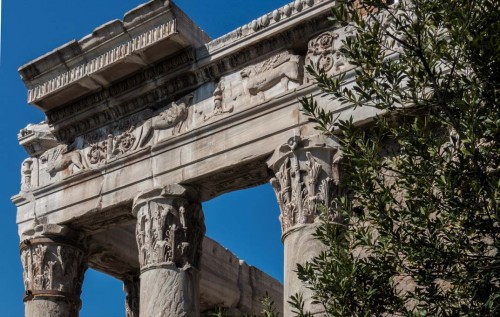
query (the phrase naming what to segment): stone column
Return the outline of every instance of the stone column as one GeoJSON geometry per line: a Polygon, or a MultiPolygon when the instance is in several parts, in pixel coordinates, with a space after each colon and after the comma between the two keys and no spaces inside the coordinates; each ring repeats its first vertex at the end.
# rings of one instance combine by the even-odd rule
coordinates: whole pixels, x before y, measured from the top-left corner
{"type": "Polygon", "coordinates": [[[126,317],[139,317],[140,291],[140,280],[138,276],[131,275],[133,276],[128,276],[123,279],[124,287],[124,291],[126,295],[125,302],[126,313],[126,317]]]}
{"type": "Polygon", "coordinates": [[[47,316],[54,317],[78,317],[81,306],[80,295],[84,276],[87,266],[85,259],[85,254],[80,235],[66,227],[57,225],[38,225],[35,229],[29,230],[22,235],[21,250],[21,257],[24,273],[25,294],[24,298],[25,306],[25,317],[32,317],[47,316]]]}
{"type": "Polygon", "coordinates": [[[303,263],[320,253],[324,246],[317,240],[313,236],[319,222],[320,210],[317,205],[321,204],[330,207],[338,189],[338,170],[336,166],[336,155],[338,147],[334,141],[321,135],[303,139],[297,136],[289,139],[287,143],[279,147],[268,161],[268,165],[276,176],[270,181],[276,193],[281,212],[280,219],[282,230],[282,240],[284,244],[284,317],[293,317],[291,306],[287,303],[291,296],[297,293],[302,293],[305,300],[305,308],[312,313],[319,314],[323,313],[323,308],[318,305],[313,305],[310,292],[301,282],[294,271],[298,263],[303,263]]]}
{"type": "Polygon", "coordinates": [[[169,316],[174,317],[183,316],[190,317],[199,316],[199,263],[202,242],[205,232],[204,218],[198,195],[190,188],[179,185],[171,185],[164,188],[141,194],[134,200],[133,213],[137,216],[136,235],[141,269],[140,282],[140,317],[169,316]]]}

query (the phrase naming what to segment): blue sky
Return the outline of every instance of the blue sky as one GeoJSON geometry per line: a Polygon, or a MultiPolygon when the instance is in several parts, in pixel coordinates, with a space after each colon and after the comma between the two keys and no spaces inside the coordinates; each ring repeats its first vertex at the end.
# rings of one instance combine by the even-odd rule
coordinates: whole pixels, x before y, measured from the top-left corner
{"type": "MultiPolygon", "coordinates": [[[[0,164],[2,168],[0,220],[0,231],[2,240],[0,244],[0,268],[1,276],[0,299],[0,317],[23,316],[24,308],[22,301],[23,292],[22,273],[19,255],[19,241],[15,219],[16,210],[9,198],[20,191],[20,164],[27,155],[17,142],[17,132],[31,122],[41,122],[44,118],[44,114],[26,103],[26,91],[17,72],[19,66],[73,39],[78,39],[89,33],[96,27],[110,20],[121,18],[125,12],[144,2],[139,0],[0,0],[1,12],[0,108],[2,121],[0,136],[0,164]]],[[[207,230],[207,235],[218,241],[250,264],[254,265],[282,281],[283,267],[283,247],[280,240],[279,211],[273,191],[269,185],[224,195],[204,204],[207,230]]],[[[177,0],[176,4],[214,39],[248,22],[289,2],[289,0],[177,0]]],[[[121,282],[90,270],[86,274],[82,296],[83,306],[80,316],[85,317],[124,316],[124,298],[121,282]]]]}

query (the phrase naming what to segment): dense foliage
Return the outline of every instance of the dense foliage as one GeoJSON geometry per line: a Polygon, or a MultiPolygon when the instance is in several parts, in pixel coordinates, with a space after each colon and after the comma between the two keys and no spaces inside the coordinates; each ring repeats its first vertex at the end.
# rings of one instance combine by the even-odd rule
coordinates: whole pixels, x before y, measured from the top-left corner
{"type": "MultiPolygon", "coordinates": [[[[349,26],[355,31],[343,44],[341,51],[355,70],[339,76],[330,76],[313,64],[307,67],[323,91],[343,107],[373,107],[380,113],[371,123],[358,126],[354,120],[341,120],[334,111],[323,110],[313,98],[302,99],[303,110],[321,131],[338,138],[343,150],[343,184],[346,194],[338,199],[335,211],[343,221],[335,223],[326,221],[317,232],[317,237],[326,244],[326,251],[298,269],[299,276],[314,292],[316,300],[324,305],[328,316],[500,316],[500,227],[499,218],[500,188],[500,3],[496,0],[401,0],[395,3],[379,0],[342,1],[334,11],[334,22],[339,27],[349,26]],[[354,77],[353,85],[344,84],[354,77]]],[[[300,305],[300,297],[291,299],[299,316],[307,316],[300,305]]]]}

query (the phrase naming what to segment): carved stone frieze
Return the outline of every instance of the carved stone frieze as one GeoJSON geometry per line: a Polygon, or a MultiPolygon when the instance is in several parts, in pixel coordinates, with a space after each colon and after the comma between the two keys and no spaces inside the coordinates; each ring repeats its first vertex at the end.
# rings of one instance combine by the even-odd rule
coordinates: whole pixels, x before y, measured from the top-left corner
{"type": "MultiPolygon", "coordinates": [[[[36,154],[32,165],[31,189],[57,182],[76,173],[101,167],[113,160],[171,137],[176,134],[204,124],[215,117],[223,117],[241,105],[247,106],[257,104],[301,85],[303,80],[303,58],[286,49],[293,43],[302,42],[310,35],[327,28],[329,24],[324,15],[319,15],[284,31],[207,64],[200,64],[200,68],[184,72],[196,59],[193,49],[187,49],[161,62],[109,86],[94,94],[84,97],[76,102],[47,111],[47,132],[51,139],[48,146],[44,145],[34,148],[35,142],[25,144],[33,148],[28,152],[36,154]],[[212,108],[207,111],[203,108],[198,117],[191,117],[197,110],[189,104],[175,99],[191,91],[202,84],[214,80],[218,83],[212,94],[212,108]],[[116,126],[135,117],[139,119],[118,129],[116,126]],[[153,118],[157,113],[157,117],[153,126],[153,118]],[[122,98],[128,93],[131,98],[122,98]]],[[[32,134],[28,129],[22,133],[21,139],[28,140],[32,134]]],[[[25,166],[23,172],[24,182],[30,179],[25,166]]]]}
{"type": "MultiPolygon", "coordinates": [[[[194,51],[186,50],[137,74],[117,82],[109,87],[68,105],[47,112],[48,122],[53,126],[52,132],[57,139],[66,143],[70,143],[78,136],[113,122],[142,109],[153,107],[166,99],[172,99],[207,82],[216,80],[250,62],[277,50],[290,47],[291,43],[295,43],[329,26],[326,16],[318,16],[304,23],[249,47],[187,73],[182,73],[166,80],[171,74],[195,61],[194,51]],[[163,84],[152,90],[147,90],[141,95],[121,103],[110,103],[109,100],[115,100],[118,96],[136,89],[153,81],[163,84]]],[[[252,91],[258,94],[261,86],[257,84],[252,91]]],[[[225,89],[229,91],[229,85],[226,81],[225,89]]],[[[227,104],[224,109],[230,109],[231,105],[227,104]]]]}
{"type": "MultiPolygon", "coordinates": [[[[153,143],[157,142],[158,138],[154,138],[155,131],[160,130],[167,130],[173,135],[180,133],[185,125],[189,114],[189,107],[194,95],[188,95],[175,102],[171,102],[166,106],[155,112],[151,110],[145,110],[112,124],[88,134],[82,136],[83,142],[84,150],[91,166],[103,164],[114,158],[148,145],[153,138],[153,143]]],[[[77,142],[81,138],[77,138],[77,142]]]]}
{"type": "Polygon", "coordinates": [[[275,175],[271,182],[277,197],[281,212],[280,218],[283,234],[295,226],[315,222],[320,213],[319,204],[330,208],[334,207],[334,198],[338,191],[338,169],[336,157],[337,147],[332,141],[321,137],[316,137],[309,139],[303,139],[297,136],[290,139],[276,151],[268,162],[275,175]]]}
{"type": "MultiPolygon", "coordinates": [[[[347,60],[340,51],[343,41],[348,37],[353,36],[353,31],[349,26],[334,30],[325,32],[315,37],[309,41],[307,54],[305,63],[308,65],[312,65],[316,68],[324,71],[330,75],[338,74],[346,71],[352,68],[347,61],[347,60]]],[[[312,81],[312,78],[308,73],[307,78],[308,81],[312,81]]]]}
{"type": "MultiPolygon", "coordinates": [[[[329,26],[325,16],[312,19],[304,24],[267,39],[261,43],[251,46],[245,50],[237,52],[227,57],[195,70],[195,75],[184,74],[170,80],[164,85],[158,88],[164,90],[165,94],[159,93],[163,96],[171,95],[190,87],[202,84],[209,81],[219,79],[223,75],[240,67],[250,61],[266,55],[278,49],[287,47],[298,40],[329,26]]],[[[89,106],[104,102],[108,99],[135,88],[155,78],[157,80],[177,69],[194,61],[194,55],[192,51],[186,51],[129,78],[114,84],[108,89],[90,96],[70,105],[50,111],[47,115],[49,122],[54,124],[63,120],[68,117],[87,110],[89,106]]],[[[75,124],[72,124],[71,128],[54,132],[57,137],[62,140],[69,140],[83,131],[73,131],[75,124]]],[[[138,101],[146,99],[137,96],[138,101]]],[[[123,106],[118,104],[115,108],[120,108],[123,106]]],[[[141,108],[133,107],[136,111],[141,108]]],[[[155,96],[156,90],[151,93],[155,96]]],[[[156,100],[161,99],[156,96],[156,100]]]]}
{"type": "Polygon", "coordinates": [[[41,174],[41,186],[72,175],[78,172],[99,167],[123,156],[177,134],[186,130],[192,100],[195,95],[191,94],[176,101],[168,103],[158,110],[146,109],[137,113],[78,137],[69,145],[61,144],[47,151],[40,156],[40,167],[36,166],[27,161],[23,165],[22,169],[23,181],[23,190],[34,187],[31,183],[31,173],[41,174]],[[37,169],[33,172],[34,165],[37,169]]]}
{"type": "Polygon", "coordinates": [[[56,226],[39,225],[34,231],[32,235],[21,243],[21,259],[24,271],[23,275],[25,290],[25,301],[40,297],[46,298],[51,297],[59,298],[65,301],[69,301],[79,308],[80,304],[80,296],[84,275],[86,269],[85,254],[81,247],[81,243],[72,240],[67,228],[63,228],[56,226]],[[48,227],[48,230],[41,227],[48,227]],[[57,232],[54,233],[54,226],[57,232]]]}
{"type": "Polygon", "coordinates": [[[122,103],[109,107],[103,103],[103,109],[98,111],[99,107],[95,107],[94,114],[83,118],[77,122],[70,120],[64,124],[59,124],[54,133],[59,139],[68,142],[83,134],[110,124],[119,120],[140,110],[150,108],[157,108],[162,104],[170,100],[170,96],[176,95],[191,88],[197,84],[193,74],[188,73],[166,83],[150,92],[122,103]]]}
{"type": "Polygon", "coordinates": [[[213,109],[209,113],[204,115],[203,120],[207,121],[213,118],[227,113],[231,113],[236,108],[240,109],[249,105],[254,105],[269,99],[275,96],[288,91],[301,85],[303,80],[303,58],[287,50],[279,53],[272,55],[263,61],[258,62],[246,67],[239,71],[220,78],[213,93],[213,109]]]}
{"type": "Polygon", "coordinates": [[[190,189],[179,185],[172,185],[163,189],[139,195],[134,201],[133,213],[137,216],[136,236],[139,252],[139,262],[143,271],[151,268],[162,267],[180,268],[187,271],[190,267],[198,268],[202,242],[205,232],[204,218],[200,203],[190,189]]]}

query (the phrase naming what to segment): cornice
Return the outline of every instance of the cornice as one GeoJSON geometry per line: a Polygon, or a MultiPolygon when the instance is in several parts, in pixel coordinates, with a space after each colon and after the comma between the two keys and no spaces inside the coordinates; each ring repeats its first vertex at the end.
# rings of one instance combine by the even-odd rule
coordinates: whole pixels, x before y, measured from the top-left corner
{"type": "Polygon", "coordinates": [[[132,55],[145,49],[177,33],[176,19],[160,25],[137,36],[92,59],[77,66],[71,68],[67,71],[33,88],[28,90],[28,103],[34,103],[83,78],[103,70],[112,64],[117,63],[132,55]]]}
{"type": "Polygon", "coordinates": [[[199,47],[210,40],[207,34],[198,27],[189,17],[170,1],[166,0],[152,0],[126,13],[122,21],[118,20],[111,21],[97,28],[90,34],[79,40],[73,40],[34,60],[19,68],[19,73],[28,90],[28,102],[46,112],[81,97],[98,91],[113,83],[154,64],[163,59],[174,54],[187,47],[199,47]]]}
{"type": "Polygon", "coordinates": [[[250,37],[258,33],[262,33],[278,27],[295,18],[326,5],[332,4],[335,1],[327,0],[296,0],[262,16],[216,39],[215,39],[204,45],[207,53],[212,55],[218,51],[223,50],[230,46],[245,40],[250,37]]]}

